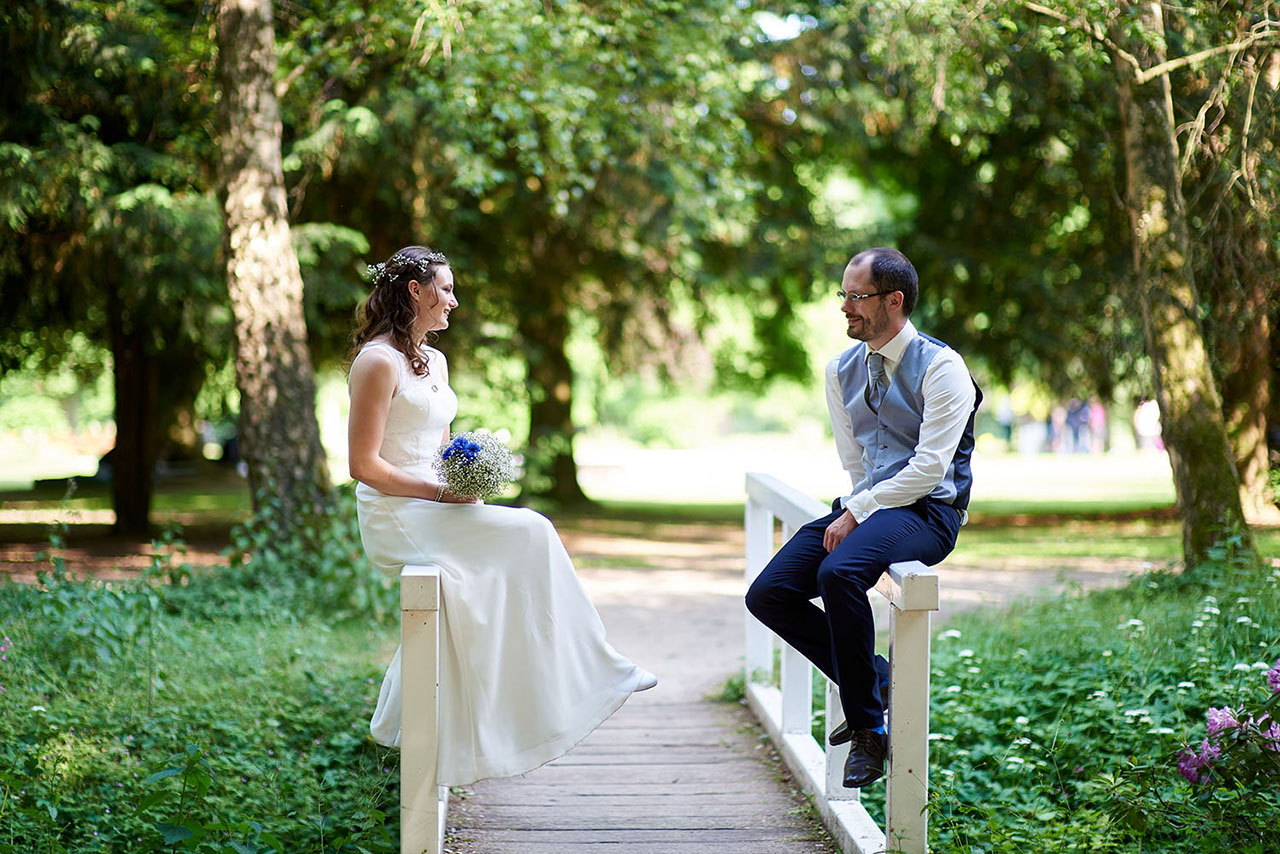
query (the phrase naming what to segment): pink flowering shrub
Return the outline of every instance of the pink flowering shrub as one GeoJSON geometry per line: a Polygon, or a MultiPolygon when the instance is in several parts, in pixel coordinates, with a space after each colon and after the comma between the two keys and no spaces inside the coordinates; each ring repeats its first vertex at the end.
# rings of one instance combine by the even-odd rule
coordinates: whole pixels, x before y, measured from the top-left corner
{"type": "Polygon", "coordinates": [[[1193,785],[1210,786],[1216,781],[1249,782],[1272,779],[1280,786],[1280,710],[1280,660],[1265,673],[1270,695],[1257,709],[1248,712],[1243,705],[1234,710],[1228,707],[1210,708],[1206,716],[1206,735],[1197,749],[1188,748],[1179,755],[1178,768],[1181,775],[1193,785]]]}

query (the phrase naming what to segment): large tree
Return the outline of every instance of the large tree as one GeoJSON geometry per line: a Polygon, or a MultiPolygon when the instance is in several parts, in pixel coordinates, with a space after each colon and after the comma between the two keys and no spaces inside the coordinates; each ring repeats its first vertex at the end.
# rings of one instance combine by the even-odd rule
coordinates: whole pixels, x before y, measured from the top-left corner
{"type": "Polygon", "coordinates": [[[291,241],[282,166],[282,124],[275,90],[276,52],[271,0],[220,0],[217,19],[217,80],[221,98],[218,111],[219,193],[222,204],[227,286],[235,319],[237,386],[240,392],[239,436],[255,502],[272,493],[285,522],[324,508],[328,501],[329,481],[315,413],[315,383],[306,337],[302,280],[297,256],[291,241]]]}
{"type": "MultiPolygon", "coordinates": [[[[1280,495],[1273,494],[1267,439],[1267,423],[1277,423],[1271,407],[1277,398],[1277,351],[1273,341],[1280,315],[1280,188],[1280,49],[1256,42],[1235,55],[1218,57],[1219,74],[1185,74],[1175,79],[1174,104],[1181,121],[1180,137],[1186,140],[1183,179],[1196,250],[1193,256],[1228,430],[1241,483],[1241,500],[1247,519],[1273,523],[1280,517],[1280,495]]],[[[1246,9],[1212,20],[1214,42],[1228,44],[1248,37],[1254,22],[1246,9]]],[[[1268,17],[1280,21],[1280,4],[1272,2],[1268,17]]]]}
{"type": "Polygon", "coordinates": [[[77,356],[82,376],[112,368],[115,379],[116,445],[109,458],[117,531],[147,534],[154,462],[177,437],[173,428],[185,421],[204,376],[205,362],[226,353],[226,338],[209,306],[221,288],[216,270],[217,220],[211,200],[204,191],[209,141],[202,126],[212,104],[199,83],[206,74],[206,44],[185,15],[164,5],[137,2],[115,10],[96,4],[23,2],[5,5],[0,18],[9,37],[7,64],[11,74],[0,96],[0,211],[0,366],[50,367],[67,356],[77,356]],[[73,336],[83,336],[108,358],[86,364],[73,336]]]}
{"type": "Polygon", "coordinates": [[[1168,60],[1162,2],[1145,2],[1132,9],[1122,2],[1121,11],[1129,14],[1131,30],[1119,19],[1112,23],[1111,53],[1124,129],[1123,146],[1127,180],[1126,203],[1130,218],[1136,280],[1161,414],[1162,434],[1173,468],[1179,514],[1182,520],[1184,556],[1190,566],[1207,558],[1209,550],[1234,530],[1249,540],[1238,491],[1239,485],[1200,319],[1185,201],[1183,197],[1169,75],[1157,70],[1168,60]]]}

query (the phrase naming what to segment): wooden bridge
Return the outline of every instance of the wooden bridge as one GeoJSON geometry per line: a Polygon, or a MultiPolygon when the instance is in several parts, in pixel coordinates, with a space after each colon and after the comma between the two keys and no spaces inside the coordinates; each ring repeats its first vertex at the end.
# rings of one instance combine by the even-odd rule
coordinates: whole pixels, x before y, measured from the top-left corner
{"type": "MultiPolygon", "coordinates": [[[[779,648],[781,668],[774,673],[772,650],[781,642],[746,616],[747,698],[766,735],[743,706],[716,702],[660,684],[657,690],[633,696],[619,712],[565,756],[519,778],[484,781],[455,796],[434,785],[436,683],[425,679],[404,682],[404,720],[420,724],[404,730],[402,758],[402,854],[563,854],[594,851],[657,853],[812,854],[841,851],[851,854],[879,854],[884,851],[925,852],[927,777],[929,613],[938,607],[937,575],[918,565],[895,565],[878,589],[892,603],[891,662],[895,709],[891,709],[888,827],[882,831],[861,807],[856,793],[838,786],[844,748],[826,749],[812,738],[811,667],[783,643],[779,648]],[[813,810],[801,790],[813,797],[813,810]],[[794,776],[777,759],[779,752],[794,776]]],[[[771,478],[748,475],[746,580],[755,576],[783,536],[825,508],[771,478]]],[[[436,672],[439,580],[434,567],[406,567],[402,576],[402,666],[414,673],[436,672]]],[[[655,662],[661,679],[674,673],[655,662]]],[[[648,631],[661,636],[663,625],[651,625],[648,631]]]]}

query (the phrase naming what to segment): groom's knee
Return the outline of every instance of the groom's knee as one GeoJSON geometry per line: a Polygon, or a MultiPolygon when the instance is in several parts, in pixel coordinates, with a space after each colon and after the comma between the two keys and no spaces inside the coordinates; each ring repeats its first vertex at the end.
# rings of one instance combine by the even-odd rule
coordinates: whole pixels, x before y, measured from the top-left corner
{"type": "Polygon", "coordinates": [[[749,612],[762,623],[769,625],[771,621],[771,617],[777,607],[787,600],[784,592],[779,586],[769,583],[763,575],[757,577],[750,586],[745,597],[746,606],[749,612]]]}

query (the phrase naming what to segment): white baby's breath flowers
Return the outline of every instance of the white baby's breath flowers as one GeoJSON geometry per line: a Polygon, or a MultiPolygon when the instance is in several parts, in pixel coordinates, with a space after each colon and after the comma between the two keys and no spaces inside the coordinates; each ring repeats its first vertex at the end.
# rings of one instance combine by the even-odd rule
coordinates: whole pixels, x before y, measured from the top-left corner
{"type": "Polygon", "coordinates": [[[449,491],[460,498],[485,500],[498,494],[515,479],[517,473],[515,460],[507,446],[496,436],[487,432],[464,432],[455,435],[447,445],[443,445],[437,450],[433,465],[437,473],[444,481],[449,491]]]}

